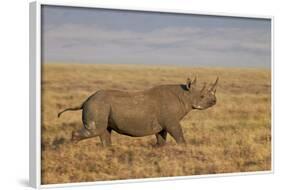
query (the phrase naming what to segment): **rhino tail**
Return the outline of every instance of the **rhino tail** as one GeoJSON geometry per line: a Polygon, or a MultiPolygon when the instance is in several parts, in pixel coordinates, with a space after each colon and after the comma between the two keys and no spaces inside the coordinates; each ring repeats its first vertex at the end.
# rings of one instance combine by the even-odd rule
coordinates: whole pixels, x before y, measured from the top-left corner
{"type": "Polygon", "coordinates": [[[60,112],[59,112],[57,116],[58,116],[58,119],[61,115],[61,114],[67,111],[74,111],[81,110],[83,106],[84,105],[80,105],[80,106],[68,108],[60,112]]]}

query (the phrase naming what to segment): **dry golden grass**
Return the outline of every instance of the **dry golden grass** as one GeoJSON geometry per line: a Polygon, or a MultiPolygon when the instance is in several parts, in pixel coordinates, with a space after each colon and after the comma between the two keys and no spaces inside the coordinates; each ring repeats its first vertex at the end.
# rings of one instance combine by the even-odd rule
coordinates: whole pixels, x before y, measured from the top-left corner
{"type": "Polygon", "coordinates": [[[271,77],[270,70],[262,69],[199,68],[163,66],[111,65],[85,64],[43,64],[42,92],[42,183],[46,184],[108,180],[171,176],[181,176],[205,174],[271,170],[271,77]],[[61,118],[57,119],[57,113],[67,107],[79,105],[90,95],[100,89],[141,90],[162,84],[172,84],[183,83],[188,75],[198,75],[198,82],[213,82],[218,74],[220,79],[217,91],[217,105],[204,111],[192,111],[183,119],[182,124],[187,145],[177,145],[169,135],[167,145],[163,147],[155,147],[156,140],[154,136],[135,138],[124,136],[113,132],[112,136],[113,146],[108,148],[101,148],[99,138],[94,138],[75,144],[70,143],[71,132],[82,127],[81,116],[81,111],[65,113],[61,118]]]}

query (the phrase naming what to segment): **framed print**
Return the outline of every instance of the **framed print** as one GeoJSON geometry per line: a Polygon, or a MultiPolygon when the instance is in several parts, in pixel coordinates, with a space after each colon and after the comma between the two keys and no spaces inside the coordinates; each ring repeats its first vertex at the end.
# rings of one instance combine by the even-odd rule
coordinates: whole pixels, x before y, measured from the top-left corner
{"type": "Polygon", "coordinates": [[[149,10],[114,7],[101,7],[76,3],[49,3],[37,1],[30,4],[30,182],[33,187],[50,187],[71,185],[92,184],[156,180],[185,179],[197,177],[269,173],[273,171],[272,83],[273,55],[273,17],[263,16],[249,16],[166,10],[149,10]]]}

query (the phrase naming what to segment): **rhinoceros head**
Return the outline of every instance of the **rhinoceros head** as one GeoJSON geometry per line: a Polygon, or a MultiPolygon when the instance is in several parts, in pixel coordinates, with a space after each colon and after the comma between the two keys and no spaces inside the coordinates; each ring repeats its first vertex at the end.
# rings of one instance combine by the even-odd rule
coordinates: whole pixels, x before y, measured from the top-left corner
{"type": "Polygon", "coordinates": [[[189,78],[187,81],[186,86],[189,91],[191,94],[191,105],[193,109],[199,109],[201,110],[206,109],[216,104],[216,96],[215,96],[217,84],[218,84],[218,78],[219,80],[218,76],[216,80],[207,90],[206,86],[206,82],[204,85],[202,89],[201,90],[196,88],[196,76],[195,78],[192,82],[189,78]]]}

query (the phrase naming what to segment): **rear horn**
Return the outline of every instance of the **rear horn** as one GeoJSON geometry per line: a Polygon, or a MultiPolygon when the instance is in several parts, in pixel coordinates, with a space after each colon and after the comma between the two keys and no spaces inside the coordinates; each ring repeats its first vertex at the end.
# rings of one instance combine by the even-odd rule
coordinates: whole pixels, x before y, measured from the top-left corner
{"type": "Polygon", "coordinates": [[[203,85],[202,90],[201,88],[201,93],[203,93],[205,91],[206,87],[206,81],[203,85]]]}
{"type": "Polygon", "coordinates": [[[216,87],[218,83],[219,77],[217,77],[215,82],[214,83],[210,88],[209,91],[210,91],[214,92],[216,89],[216,87]]]}

